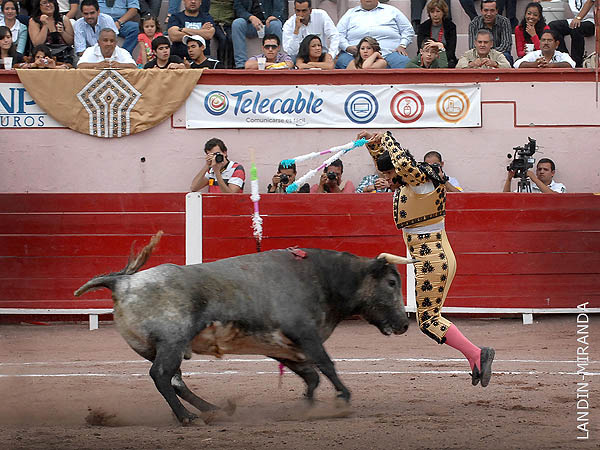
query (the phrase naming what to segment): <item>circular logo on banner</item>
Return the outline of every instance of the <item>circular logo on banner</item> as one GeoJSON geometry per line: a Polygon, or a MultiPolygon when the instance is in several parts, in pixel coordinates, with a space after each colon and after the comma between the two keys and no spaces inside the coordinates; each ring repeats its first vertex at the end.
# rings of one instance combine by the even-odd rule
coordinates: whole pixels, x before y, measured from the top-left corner
{"type": "Polygon", "coordinates": [[[206,95],[205,100],[205,107],[208,112],[213,115],[218,116],[223,114],[227,111],[229,104],[226,94],[220,91],[211,91],[206,95]]]}
{"type": "Polygon", "coordinates": [[[359,90],[354,92],[348,96],[345,102],[345,113],[348,118],[355,123],[362,124],[368,123],[374,119],[378,112],[378,103],[375,97],[367,91],[363,90],[359,90]]]}
{"type": "Polygon", "coordinates": [[[470,103],[467,95],[463,91],[456,89],[450,89],[443,92],[438,98],[436,104],[437,113],[444,121],[454,123],[458,122],[466,116],[470,107],[470,103]]]}
{"type": "Polygon", "coordinates": [[[395,94],[390,103],[390,111],[395,120],[402,123],[411,123],[416,121],[423,115],[424,109],[424,100],[417,92],[410,90],[403,90],[395,94]]]}

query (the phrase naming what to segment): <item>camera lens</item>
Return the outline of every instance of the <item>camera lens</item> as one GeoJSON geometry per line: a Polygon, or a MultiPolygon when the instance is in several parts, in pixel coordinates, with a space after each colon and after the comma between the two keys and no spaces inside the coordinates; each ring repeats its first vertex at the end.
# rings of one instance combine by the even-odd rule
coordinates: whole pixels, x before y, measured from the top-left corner
{"type": "Polygon", "coordinates": [[[280,182],[283,184],[288,184],[289,182],[289,176],[285,174],[280,174],[280,182]]]}
{"type": "Polygon", "coordinates": [[[328,171],[327,176],[329,180],[333,180],[337,179],[337,176],[335,172],[329,172],[328,171]]]}
{"type": "Polygon", "coordinates": [[[216,153],[215,156],[215,162],[218,163],[222,163],[224,161],[224,157],[223,154],[219,153],[216,153]]]}

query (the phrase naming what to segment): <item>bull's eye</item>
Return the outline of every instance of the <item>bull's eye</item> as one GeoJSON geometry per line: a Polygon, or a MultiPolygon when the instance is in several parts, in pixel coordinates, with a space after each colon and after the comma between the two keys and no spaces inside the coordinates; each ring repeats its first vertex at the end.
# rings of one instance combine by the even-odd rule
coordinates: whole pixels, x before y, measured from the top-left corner
{"type": "Polygon", "coordinates": [[[391,278],[388,282],[389,286],[391,287],[395,287],[396,285],[396,280],[392,279],[391,278]]]}

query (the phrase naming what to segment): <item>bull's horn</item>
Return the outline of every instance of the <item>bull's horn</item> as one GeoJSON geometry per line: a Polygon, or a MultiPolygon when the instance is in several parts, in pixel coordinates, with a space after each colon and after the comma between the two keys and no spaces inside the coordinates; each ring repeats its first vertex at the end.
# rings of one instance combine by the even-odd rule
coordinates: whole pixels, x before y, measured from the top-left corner
{"type": "Polygon", "coordinates": [[[403,257],[387,253],[382,253],[378,255],[377,259],[384,259],[390,264],[410,264],[414,263],[418,261],[417,259],[403,257]]]}

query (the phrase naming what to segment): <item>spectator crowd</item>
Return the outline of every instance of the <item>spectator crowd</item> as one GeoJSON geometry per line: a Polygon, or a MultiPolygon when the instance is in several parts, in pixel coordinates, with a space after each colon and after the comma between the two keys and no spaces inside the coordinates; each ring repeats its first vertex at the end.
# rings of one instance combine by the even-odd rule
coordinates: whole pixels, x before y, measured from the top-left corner
{"type": "Polygon", "coordinates": [[[471,19],[467,30],[458,30],[452,19],[448,0],[411,0],[411,19],[385,0],[360,0],[359,6],[347,9],[336,24],[324,9],[313,8],[312,0],[295,0],[293,13],[289,17],[287,0],[169,0],[166,21],[159,20],[161,0],[0,0],[0,65],[11,61],[14,68],[79,68],[128,67],[163,69],[225,68],[270,70],[285,69],[395,69],[474,68],[481,69],[510,68],[583,67],[585,57],[585,38],[594,35],[594,0],[568,0],[574,18],[546,23],[540,1],[528,3],[521,21],[516,16],[516,0],[481,0],[479,14],[472,0],[459,0],[464,12],[471,19]],[[468,51],[456,56],[458,32],[468,33],[468,51]],[[261,42],[260,53],[248,56],[248,39],[261,42]],[[411,60],[406,50],[416,36],[418,52],[411,60]],[[570,53],[565,44],[566,35],[571,39],[570,53]],[[424,7],[429,18],[420,22],[424,7]]]}

